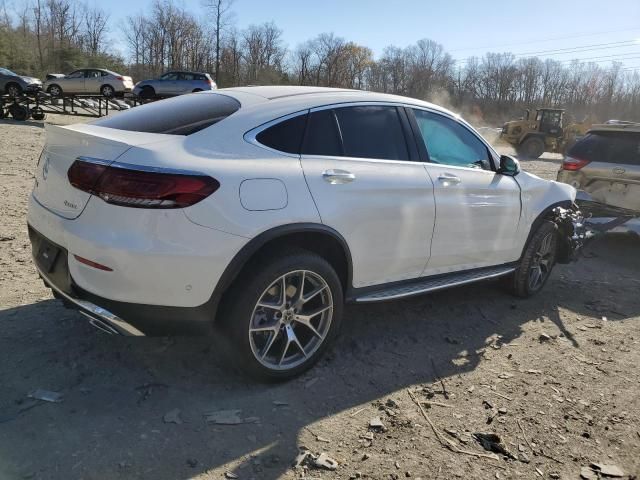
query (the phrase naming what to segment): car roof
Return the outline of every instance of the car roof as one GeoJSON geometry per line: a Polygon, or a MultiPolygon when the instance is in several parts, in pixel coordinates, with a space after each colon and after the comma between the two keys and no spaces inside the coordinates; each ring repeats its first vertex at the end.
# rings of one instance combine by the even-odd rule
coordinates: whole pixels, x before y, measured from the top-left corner
{"type": "Polygon", "coordinates": [[[362,102],[379,102],[398,103],[425,107],[443,112],[458,118],[458,115],[434,104],[417,99],[395,95],[361,90],[324,87],[298,86],[247,86],[219,89],[214,92],[234,97],[246,105],[268,102],[275,108],[278,103],[292,108],[305,109],[335,103],[362,102]]]}
{"type": "Polygon", "coordinates": [[[599,124],[594,125],[590,128],[589,133],[602,132],[627,132],[640,133],[640,123],[615,121],[615,123],[599,124]]]}

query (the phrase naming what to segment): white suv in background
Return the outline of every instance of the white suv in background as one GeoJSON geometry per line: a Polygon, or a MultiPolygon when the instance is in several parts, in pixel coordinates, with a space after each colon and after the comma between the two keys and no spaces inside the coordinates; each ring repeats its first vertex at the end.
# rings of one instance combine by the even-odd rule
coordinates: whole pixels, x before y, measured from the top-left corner
{"type": "Polygon", "coordinates": [[[191,94],[142,106],[89,124],[70,126],[47,125],[47,142],[37,167],[35,186],[30,201],[28,221],[36,268],[54,294],[86,315],[95,326],[112,333],[142,335],[209,331],[212,327],[229,338],[234,355],[246,370],[265,377],[288,378],[305,370],[316,361],[339,330],[344,302],[375,302],[396,299],[499,276],[520,296],[532,295],[544,285],[555,262],[566,256],[551,213],[555,206],[570,206],[575,198],[574,188],[520,171],[517,161],[497,154],[464,120],[440,107],[414,99],[360,91],[304,87],[246,87],[191,94]]]}

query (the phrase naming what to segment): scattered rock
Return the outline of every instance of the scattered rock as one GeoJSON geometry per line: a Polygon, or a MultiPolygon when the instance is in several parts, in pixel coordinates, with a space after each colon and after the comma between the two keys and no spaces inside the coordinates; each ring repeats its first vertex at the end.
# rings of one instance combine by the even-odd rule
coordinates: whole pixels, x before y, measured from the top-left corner
{"type": "Polygon", "coordinates": [[[180,419],[180,414],[181,410],[179,409],[174,409],[164,414],[163,419],[164,423],[168,423],[181,424],[183,423],[181,417],[180,419]]]}
{"type": "Polygon", "coordinates": [[[548,342],[552,340],[552,337],[549,335],[545,333],[541,333],[538,338],[539,342],[541,343],[548,342]]]}
{"type": "Polygon", "coordinates": [[[506,415],[508,412],[506,408],[502,407],[498,409],[498,413],[502,415],[506,415]]]}
{"type": "Polygon", "coordinates": [[[528,456],[523,452],[519,452],[517,458],[517,460],[521,462],[526,464],[530,463],[530,460],[528,456]]]}
{"type": "Polygon", "coordinates": [[[622,477],[626,474],[616,465],[605,464],[591,463],[590,466],[593,470],[600,473],[601,475],[609,477],[622,477]]]}
{"type": "Polygon", "coordinates": [[[582,467],[580,473],[580,478],[584,480],[598,480],[599,478],[598,474],[595,473],[591,468],[587,467],[582,467]]]}
{"type": "Polygon", "coordinates": [[[238,479],[239,477],[238,475],[232,472],[228,471],[224,473],[224,475],[226,479],[238,479]]]}
{"type": "Polygon", "coordinates": [[[330,457],[325,453],[321,453],[318,457],[313,460],[313,465],[318,468],[322,468],[328,470],[336,470],[338,465],[337,461],[330,457]]]}
{"type": "Polygon", "coordinates": [[[276,407],[287,406],[289,405],[289,403],[285,401],[274,400],[273,403],[276,407]]]}

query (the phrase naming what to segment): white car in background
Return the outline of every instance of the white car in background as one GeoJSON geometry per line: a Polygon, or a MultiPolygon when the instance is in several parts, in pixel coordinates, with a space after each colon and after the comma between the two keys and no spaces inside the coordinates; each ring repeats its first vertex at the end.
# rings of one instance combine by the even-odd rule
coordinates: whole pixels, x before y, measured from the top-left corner
{"type": "Polygon", "coordinates": [[[94,325],[109,332],[138,335],[210,331],[215,321],[217,330],[228,337],[239,364],[258,376],[285,378],[301,373],[316,361],[339,330],[344,302],[375,302],[396,299],[490,278],[502,277],[516,295],[529,296],[541,290],[555,263],[565,256],[552,214],[553,207],[573,204],[575,188],[521,172],[516,160],[498,153],[460,117],[432,104],[404,97],[358,91],[307,87],[246,87],[191,94],[142,106],[92,123],[70,126],[47,125],[47,143],[40,158],[29,206],[28,222],[35,264],[41,276],[57,297],[84,313],[94,325]]]}
{"type": "Polygon", "coordinates": [[[121,75],[106,69],[88,68],[77,70],[67,75],[61,76],[53,74],[49,75],[43,86],[44,90],[53,96],[57,97],[70,94],[99,94],[107,97],[111,97],[131,92],[134,88],[134,84],[131,77],[121,75]]]}

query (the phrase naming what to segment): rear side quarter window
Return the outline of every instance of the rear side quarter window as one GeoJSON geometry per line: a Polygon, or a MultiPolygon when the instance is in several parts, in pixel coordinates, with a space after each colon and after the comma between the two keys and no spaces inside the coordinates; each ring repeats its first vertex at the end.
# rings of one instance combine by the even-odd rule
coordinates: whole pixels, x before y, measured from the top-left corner
{"type": "Polygon", "coordinates": [[[272,149],[291,154],[300,154],[307,118],[307,114],[301,114],[277,123],[263,130],[256,135],[256,140],[261,144],[272,149]]]}

